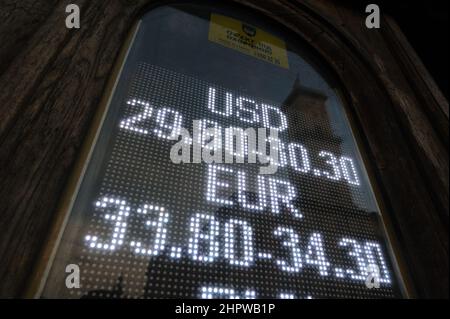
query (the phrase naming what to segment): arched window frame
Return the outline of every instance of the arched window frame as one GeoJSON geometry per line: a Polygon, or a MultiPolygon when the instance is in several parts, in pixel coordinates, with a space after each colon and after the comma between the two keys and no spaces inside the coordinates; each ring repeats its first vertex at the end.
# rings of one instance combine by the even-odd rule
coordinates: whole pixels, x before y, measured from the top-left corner
{"type": "MultiPolygon", "coordinates": [[[[438,221],[444,219],[449,207],[441,190],[442,175],[446,171],[437,160],[443,151],[440,144],[449,145],[445,135],[446,128],[441,115],[432,114],[437,120],[424,123],[423,131],[430,132],[430,138],[422,138],[410,116],[432,111],[446,113],[445,104],[429,83],[421,83],[422,79],[413,77],[412,87],[419,89],[420,98],[413,96],[403,80],[398,80],[394,90],[390,82],[393,76],[387,69],[385,60],[366,53],[361,47],[362,40],[342,29],[337,22],[327,19],[326,10],[306,2],[288,6],[277,2],[259,2],[245,1],[244,5],[275,20],[308,42],[311,46],[335,72],[344,90],[349,106],[349,113],[358,132],[363,154],[367,154],[368,168],[375,181],[383,204],[387,207],[385,216],[403,257],[414,282],[415,293],[419,296],[431,296],[445,293],[445,288],[441,283],[446,265],[445,258],[449,252],[437,244],[445,235],[445,231],[438,221]],[[424,274],[431,269],[432,254],[443,257],[442,267],[434,274],[424,274]],[[429,255],[418,257],[418,253],[426,250],[425,244],[417,240],[416,236],[429,238],[432,246],[429,255]],[[434,103],[424,103],[425,96],[434,98],[434,103]],[[420,203],[411,203],[410,198],[420,198],[420,203]],[[431,230],[422,229],[421,225],[430,225],[431,230]],[[403,181],[414,180],[415,184],[403,181]],[[439,181],[432,183],[433,178],[439,181]]],[[[112,40],[101,48],[87,49],[89,62],[104,61],[101,68],[91,65],[87,66],[87,74],[103,71],[101,83],[97,83],[95,76],[88,76],[90,88],[82,86],[87,98],[64,106],[60,105],[49,112],[59,112],[78,104],[81,115],[78,123],[64,123],[63,132],[73,131],[75,143],[79,145],[85,134],[83,129],[90,121],[107,76],[113,64],[112,52],[118,52],[125,34],[139,13],[148,9],[149,1],[140,1],[122,8],[115,2],[106,17],[86,16],[86,24],[112,40]],[[112,12],[122,12],[114,34],[106,32],[103,26],[94,26],[102,19],[112,19],[112,12]]],[[[375,34],[373,38],[384,37],[385,45],[392,49],[383,51],[398,61],[408,53],[399,35],[388,37],[389,31],[395,30],[394,22],[386,20],[389,29],[375,34]],[[401,48],[394,54],[392,48],[401,48]]],[[[38,223],[36,232],[42,238],[46,236],[41,233],[49,221],[54,219],[55,209],[38,214],[38,208],[30,206],[19,210],[18,217],[31,216],[30,221],[43,217],[45,223],[38,223]]],[[[65,73],[61,64],[56,72],[61,76],[65,85],[74,84],[74,88],[79,88],[78,78],[65,73]]],[[[44,175],[53,178],[51,190],[66,183],[62,170],[58,170],[51,175],[44,175]]],[[[8,249],[21,247],[28,252],[39,250],[39,245],[15,241],[8,249]]],[[[399,63],[402,74],[407,77],[416,67],[412,62],[399,63]]],[[[5,279],[17,294],[22,288],[25,274],[22,270],[17,287],[11,280],[5,279]]],[[[49,194],[41,199],[47,207],[55,207],[58,200],[49,194]]],[[[8,116],[4,126],[12,128],[27,123],[23,120],[13,123],[8,116]]],[[[25,257],[25,264],[28,270],[36,261],[34,252],[33,257],[25,257]]],[[[7,71],[11,76],[11,83],[16,83],[13,71],[20,69],[17,64],[7,71]]],[[[10,115],[22,108],[20,104],[12,103],[10,115]]],[[[82,61],[83,50],[69,53],[82,61]]],[[[25,196],[29,201],[37,200],[36,193],[25,196]]],[[[11,256],[4,267],[8,269],[14,263],[11,256]]],[[[52,150],[59,150],[54,141],[50,142],[52,150]]],[[[48,37],[65,33],[50,31],[48,37]]],[[[68,163],[74,163],[75,155],[69,156],[68,163]]],[[[31,126],[35,131],[39,131],[38,122],[31,126]]],[[[39,52],[38,46],[30,48],[31,52],[39,52]]],[[[54,43],[61,43],[61,37],[55,37],[54,43]]],[[[31,100],[36,106],[43,105],[37,100],[31,100]]],[[[86,12],[96,7],[85,5],[86,12]]],[[[79,35],[68,42],[76,41],[82,39],[79,35]]],[[[43,88],[36,86],[38,92],[46,92],[43,88]]],[[[66,143],[63,150],[67,150],[72,146],[66,143]]],[[[75,70],[75,65],[69,65],[68,70],[75,70]]],[[[58,19],[58,14],[53,14],[53,19],[58,19]]],[[[37,60],[45,62],[45,56],[37,60]]],[[[45,189],[40,189],[38,193],[43,194],[45,189]]],[[[44,167],[39,170],[44,174],[44,167]]]]}

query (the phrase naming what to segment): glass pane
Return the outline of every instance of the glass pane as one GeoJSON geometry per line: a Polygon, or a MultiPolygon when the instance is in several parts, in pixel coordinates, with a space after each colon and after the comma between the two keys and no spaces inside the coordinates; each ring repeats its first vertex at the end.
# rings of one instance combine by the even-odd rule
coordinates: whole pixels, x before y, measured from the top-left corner
{"type": "MultiPolygon", "coordinates": [[[[85,173],[68,216],[68,221],[43,286],[41,297],[126,298],[383,298],[401,297],[402,288],[384,231],[379,211],[341,101],[335,90],[301,43],[251,12],[184,4],[156,8],[143,17],[120,76],[85,173]],[[248,129],[269,128],[279,136],[257,146],[268,146],[265,157],[260,147],[257,163],[249,163],[251,151],[225,133],[229,127],[248,129]],[[214,163],[175,163],[170,151],[181,145],[193,155],[194,149],[219,155],[214,163]],[[79,265],[81,288],[66,288],[67,264],[79,265]],[[219,129],[220,134],[213,137],[205,135],[212,126],[219,129]],[[234,163],[225,163],[226,157],[235,151],[234,163]],[[263,171],[270,163],[276,172],[263,171]],[[181,137],[184,127],[190,135],[181,137]]],[[[259,142],[267,137],[258,135],[259,142]]]]}

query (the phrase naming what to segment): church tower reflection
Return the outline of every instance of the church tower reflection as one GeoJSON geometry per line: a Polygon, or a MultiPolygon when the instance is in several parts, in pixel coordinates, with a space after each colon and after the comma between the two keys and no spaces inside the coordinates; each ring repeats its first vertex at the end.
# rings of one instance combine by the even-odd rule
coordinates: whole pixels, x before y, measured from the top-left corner
{"type": "Polygon", "coordinates": [[[329,181],[323,172],[328,172],[333,175],[333,167],[326,162],[330,159],[324,157],[320,157],[319,154],[322,150],[326,150],[332,153],[338,158],[344,154],[343,149],[343,139],[334,131],[332,123],[332,117],[328,108],[327,103],[329,99],[327,95],[321,91],[303,86],[298,75],[291,89],[291,91],[282,104],[282,109],[288,119],[287,141],[302,144],[308,150],[311,167],[311,172],[308,174],[303,174],[294,177],[293,182],[300,188],[299,191],[303,196],[307,196],[309,204],[318,205],[315,209],[319,210],[334,207],[338,210],[359,209],[353,199],[351,186],[347,182],[329,181]],[[317,181],[322,179],[324,181],[320,183],[320,189],[317,188],[317,181]]]}

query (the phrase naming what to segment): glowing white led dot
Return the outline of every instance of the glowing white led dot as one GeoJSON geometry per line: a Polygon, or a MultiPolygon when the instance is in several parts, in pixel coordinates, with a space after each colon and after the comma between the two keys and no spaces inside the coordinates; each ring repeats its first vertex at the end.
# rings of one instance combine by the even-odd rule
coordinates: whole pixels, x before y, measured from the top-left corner
{"type": "Polygon", "coordinates": [[[237,97],[236,100],[237,109],[236,112],[237,117],[242,121],[248,123],[255,123],[259,121],[259,117],[257,112],[259,107],[258,106],[255,101],[247,98],[241,97],[237,97]]]}
{"type": "Polygon", "coordinates": [[[225,163],[245,163],[245,157],[247,153],[247,137],[245,132],[242,128],[234,127],[229,127],[225,129],[225,163]]]}
{"type": "MultiPolygon", "coordinates": [[[[116,219],[118,215],[123,213],[126,208],[129,208],[123,204],[121,205],[123,201],[116,198],[106,196],[95,202],[95,206],[97,210],[105,211],[104,218],[107,220],[112,220],[116,219]]],[[[115,238],[120,234],[124,234],[126,230],[126,223],[120,224],[113,228],[112,238],[111,238],[109,243],[105,242],[99,241],[97,236],[86,235],[85,238],[90,248],[95,248],[109,250],[114,250],[115,248],[114,244],[116,243],[115,238]]],[[[116,244],[120,245],[124,242],[122,240],[116,244]]]]}
{"type": "Polygon", "coordinates": [[[218,172],[224,172],[230,174],[234,172],[231,168],[220,165],[212,165],[212,164],[208,166],[208,180],[207,184],[206,197],[207,201],[214,202],[223,205],[233,205],[233,201],[223,198],[219,197],[217,188],[221,187],[222,188],[228,188],[231,186],[227,182],[218,179],[218,172]]]}
{"type": "Polygon", "coordinates": [[[359,186],[361,184],[360,183],[357,171],[352,159],[344,156],[340,158],[340,164],[344,178],[350,184],[359,186]],[[349,170],[350,167],[350,172],[349,170]]]}
{"type": "Polygon", "coordinates": [[[308,173],[311,169],[309,157],[308,153],[305,147],[302,145],[294,143],[290,143],[288,146],[289,152],[290,164],[294,169],[294,170],[298,171],[302,173],[308,173]]]}
{"type": "Polygon", "coordinates": [[[358,271],[351,269],[346,269],[346,273],[351,277],[349,278],[360,281],[361,280],[365,280],[367,277],[367,265],[363,255],[363,250],[360,244],[356,240],[348,238],[344,238],[339,242],[339,246],[346,247],[350,246],[352,248],[348,254],[354,258],[358,266],[358,271]]]}
{"type": "Polygon", "coordinates": [[[234,219],[230,219],[225,225],[225,250],[225,258],[229,260],[230,264],[242,266],[246,267],[250,266],[253,262],[254,258],[253,245],[253,230],[246,221],[234,219]],[[240,240],[236,240],[236,235],[235,228],[241,227],[241,233],[243,234],[243,238],[240,240]],[[236,243],[240,243],[241,248],[242,252],[238,255],[242,256],[241,259],[237,258],[236,248],[236,243]]]}
{"type": "Polygon", "coordinates": [[[292,184],[287,181],[281,180],[274,178],[269,178],[269,184],[271,203],[272,212],[278,215],[281,211],[280,202],[297,218],[302,218],[303,216],[299,210],[293,206],[292,201],[297,197],[295,188],[292,184]]]}
{"type": "Polygon", "coordinates": [[[132,99],[134,100],[128,100],[127,103],[129,105],[134,106],[138,105],[143,106],[143,110],[139,113],[131,117],[125,119],[120,122],[119,127],[122,129],[128,130],[136,133],[143,134],[149,134],[148,130],[143,128],[143,124],[146,120],[150,118],[153,112],[153,109],[148,102],[132,99]]]}
{"type": "Polygon", "coordinates": [[[171,247],[170,257],[176,259],[181,258],[182,248],[180,247],[171,247]]]}
{"type": "Polygon", "coordinates": [[[327,178],[332,180],[336,180],[336,181],[341,179],[341,174],[339,161],[336,157],[335,155],[330,152],[324,151],[319,152],[319,156],[323,158],[327,158],[326,163],[330,165],[332,167],[333,173],[331,173],[327,171],[323,171],[322,174],[327,177],[327,178]]]}
{"type": "Polygon", "coordinates": [[[238,171],[238,200],[240,204],[246,209],[260,211],[264,210],[267,205],[265,180],[263,176],[257,176],[258,184],[258,203],[250,203],[247,195],[249,194],[247,186],[246,177],[246,173],[242,171],[238,171]]]}
{"type": "Polygon", "coordinates": [[[262,112],[262,116],[264,125],[266,128],[273,129],[280,131],[283,131],[288,128],[287,121],[285,114],[278,108],[274,106],[265,104],[261,104],[262,112]],[[277,126],[274,126],[272,123],[273,116],[270,116],[270,113],[275,114],[277,114],[278,118],[278,122],[279,122],[277,126]]]}
{"type": "Polygon", "coordinates": [[[256,292],[253,290],[247,290],[243,292],[240,297],[236,292],[235,289],[230,288],[216,287],[201,287],[200,290],[200,295],[202,299],[215,299],[213,298],[222,299],[256,299],[256,292]]]}
{"type": "Polygon", "coordinates": [[[295,298],[294,294],[286,293],[280,293],[279,298],[280,299],[295,299],[295,298]]]}
{"type": "Polygon", "coordinates": [[[156,122],[158,126],[153,130],[156,135],[160,138],[172,140],[177,138],[180,135],[182,123],[182,118],[181,114],[177,111],[166,107],[164,107],[157,110],[156,122]],[[168,117],[172,120],[169,123],[168,117]]]}
{"type": "Polygon", "coordinates": [[[213,262],[219,255],[219,243],[217,239],[219,235],[219,222],[215,220],[214,216],[205,214],[197,213],[190,219],[190,228],[191,236],[189,240],[189,253],[193,260],[208,262],[213,262]],[[208,230],[204,231],[205,225],[208,230]]]}
{"type": "Polygon", "coordinates": [[[232,96],[230,93],[226,93],[226,97],[225,110],[221,111],[217,109],[216,96],[216,89],[212,87],[209,87],[208,92],[208,109],[213,113],[228,117],[232,115],[233,109],[232,100],[232,96]]]}
{"type": "Polygon", "coordinates": [[[299,236],[295,233],[293,229],[285,227],[280,226],[274,231],[274,235],[278,237],[287,238],[287,240],[283,240],[282,244],[290,249],[291,253],[291,261],[277,259],[276,262],[280,267],[283,271],[292,272],[299,272],[302,267],[302,262],[301,253],[299,247],[299,236]]]}
{"type": "Polygon", "coordinates": [[[154,217],[145,221],[145,225],[151,228],[154,235],[153,242],[148,249],[140,249],[142,243],[140,242],[132,243],[134,244],[130,246],[136,246],[135,252],[139,254],[145,254],[155,256],[160,254],[164,249],[166,241],[167,233],[166,227],[169,220],[169,214],[163,210],[161,210],[159,206],[154,205],[150,205],[144,204],[140,209],[140,214],[145,215],[150,215],[154,216],[154,217]],[[153,218],[156,217],[156,220],[153,218]]]}
{"type": "Polygon", "coordinates": [[[365,253],[367,260],[368,265],[376,265],[380,270],[380,278],[378,278],[381,283],[383,283],[390,284],[391,282],[390,274],[385,261],[384,258],[381,248],[380,244],[379,244],[375,242],[366,242],[364,246],[365,253]],[[374,249],[375,251],[379,261],[378,263],[375,256],[373,253],[374,249]]]}
{"type": "MultiPolygon", "coordinates": [[[[266,134],[262,134],[263,136],[263,142],[258,143],[258,150],[253,152],[258,155],[259,163],[269,163],[278,167],[286,167],[288,163],[286,152],[286,148],[283,142],[279,138],[271,136],[266,136],[266,134]]],[[[266,129],[258,129],[258,139],[261,139],[260,133],[266,129]]]]}
{"type": "Polygon", "coordinates": [[[311,265],[316,265],[319,270],[320,275],[324,276],[328,276],[328,270],[330,263],[326,260],[325,253],[323,245],[322,235],[318,233],[313,233],[310,237],[305,256],[305,263],[311,265]]]}
{"type": "Polygon", "coordinates": [[[217,134],[217,132],[221,132],[222,128],[217,122],[207,119],[199,120],[200,124],[200,131],[197,138],[197,142],[201,147],[205,152],[205,150],[217,152],[221,151],[222,147],[222,143],[221,134],[217,134]],[[219,136],[221,138],[215,138],[219,136]]]}

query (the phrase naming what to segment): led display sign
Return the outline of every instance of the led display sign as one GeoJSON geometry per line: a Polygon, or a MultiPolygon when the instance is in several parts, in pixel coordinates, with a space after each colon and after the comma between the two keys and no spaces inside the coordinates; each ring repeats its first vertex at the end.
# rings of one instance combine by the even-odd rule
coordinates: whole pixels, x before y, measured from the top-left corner
{"type": "MultiPolygon", "coordinates": [[[[392,298],[401,296],[401,286],[374,196],[342,106],[334,92],[306,62],[302,62],[280,98],[236,74],[236,85],[231,80],[218,81],[175,65],[160,54],[151,53],[154,48],[140,44],[153,36],[144,18],[128,55],[81,181],[67,215],[67,221],[40,292],[42,298],[68,297],[79,298],[285,298],[392,298]],[[66,265],[77,265],[80,270],[80,289],[66,287],[66,265]]],[[[208,41],[206,47],[255,63],[271,70],[290,71],[208,41]]],[[[164,8],[154,13],[171,21],[173,15],[180,19],[190,17],[207,32],[207,20],[171,8],[164,8]]],[[[299,59],[289,52],[291,71],[299,59]]],[[[267,75],[255,81],[267,83],[277,79],[267,75]]],[[[226,72],[235,72],[239,66],[231,66],[226,72]]]]}

